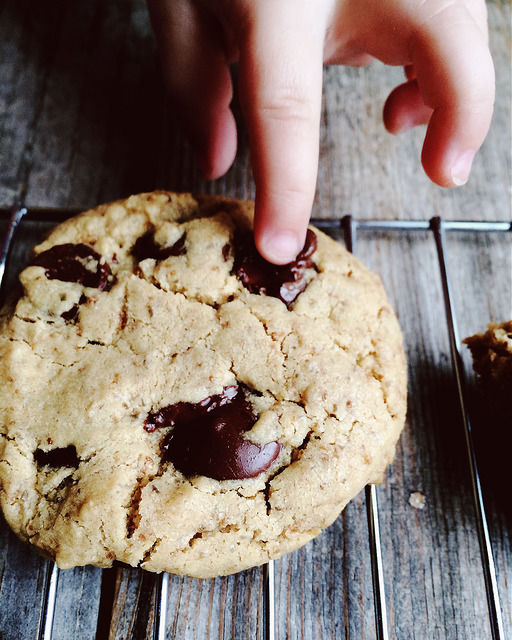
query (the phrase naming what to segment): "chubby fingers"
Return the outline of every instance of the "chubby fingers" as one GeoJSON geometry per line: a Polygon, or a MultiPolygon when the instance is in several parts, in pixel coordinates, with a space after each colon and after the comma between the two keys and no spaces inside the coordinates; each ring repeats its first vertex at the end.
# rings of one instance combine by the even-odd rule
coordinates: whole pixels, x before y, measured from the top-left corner
{"type": "Polygon", "coordinates": [[[232,98],[232,87],[230,74],[221,39],[221,33],[216,22],[201,5],[189,0],[147,0],[153,26],[158,42],[164,77],[172,106],[186,130],[195,152],[197,162],[206,179],[214,179],[224,174],[232,164],[236,151],[236,125],[229,106],[232,98]]]}
{"type": "Polygon", "coordinates": [[[422,20],[421,24],[413,30],[411,41],[411,56],[414,73],[407,82],[399,87],[390,95],[384,109],[385,126],[393,133],[398,133],[418,124],[428,124],[422,155],[422,162],[427,175],[440,186],[452,187],[464,184],[469,176],[473,159],[485,138],[492,118],[494,98],[494,69],[487,43],[486,32],[462,2],[454,3],[430,3],[437,8],[422,20]]]}
{"type": "Polygon", "coordinates": [[[294,259],[303,246],[315,192],[318,166],[319,140],[323,63],[323,46],[327,16],[322,14],[322,3],[304,3],[297,11],[293,0],[278,2],[263,0],[258,3],[258,10],[247,20],[243,41],[239,41],[240,59],[240,98],[249,133],[253,172],[256,186],[255,239],[258,250],[268,260],[276,264],[285,264],[294,259]]]}

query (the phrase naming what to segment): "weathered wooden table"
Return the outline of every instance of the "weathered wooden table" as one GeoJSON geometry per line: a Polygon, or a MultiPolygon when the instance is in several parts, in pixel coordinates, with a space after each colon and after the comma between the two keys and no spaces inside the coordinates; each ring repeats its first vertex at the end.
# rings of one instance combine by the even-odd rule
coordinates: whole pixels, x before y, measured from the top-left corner
{"type": "MultiPolygon", "coordinates": [[[[512,638],[512,578],[510,468],[510,428],[491,413],[476,390],[467,350],[460,345],[461,338],[486,328],[487,323],[512,318],[511,258],[510,5],[503,0],[488,3],[492,47],[497,73],[497,102],[491,131],[478,157],[469,183],[458,191],[445,191],[430,183],[419,166],[422,130],[394,139],[381,125],[381,109],[388,92],[401,81],[402,71],[376,64],[366,69],[326,68],[318,188],[313,216],[330,220],[334,236],[352,241],[355,253],[381,276],[402,324],[408,359],[410,400],[407,425],[384,483],[357,496],[331,528],[306,547],[266,567],[215,580],[159,577],[120,565],[106,571],[91,567],[59,572],[22,543],[0,521],[0,636],[1,640],[113,638],[320,638],[475,639],[512,638]],[[474,482],[458,388],[459,350],[465,412],[469,416],[480,484],[474,482]],[[446,311],[448,277],[451,315],[446,311]],[[375,533],[380,532],[380,544],[375,555],[375,533]],[[424,496],[424,509],[413,499],[424,496]],[[478,505],[483,504],[486,529],[478,505]]],[[[235,165],[223,179],[207,184],[198,177],[179,127],[169,118],[160,79],[154,41],[142,0],[36,2],[32,0],[0,0],[0,183],[1,231],[5,232],[11,203],[24,202],[30,212],[18,226],[7,267],[6,288],[10,288],[27,258],[27,250],[61,214],[53,208],[82,208],[157,187],[251,198],[254,194],[246,133],[240,124],[240,146],[235,165]]]]}

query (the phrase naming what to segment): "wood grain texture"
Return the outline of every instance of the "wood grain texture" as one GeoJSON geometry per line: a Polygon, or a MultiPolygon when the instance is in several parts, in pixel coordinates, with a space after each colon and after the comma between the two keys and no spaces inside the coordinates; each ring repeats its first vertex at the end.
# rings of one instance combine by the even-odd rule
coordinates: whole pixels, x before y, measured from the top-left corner
{"type": "MultiPolygon", "coordinates": [[[[173,120],[161,86],[155,46],[143,0],[38,3],[33,0],[0,0],[0,207],[21,199],[31,206],[85,207],[156,187],[254,198],[248,141],[238,104],[233,104],[239,125],[239,148],[234,165],[222,179],[209,184],[199,177],[179,124],[173,120]]],[[[407,423],[395,460],[377,490],[390,638],[398,640],[490,638],[490,628],[460,412],[452,368],[437,255],[431,232],[390,233],[358,232],[354,249],[359,258],[380,274],[402,325],[408,361],[410,402],[407,423]],[[413,492],[425,495],[425,507],[420,510],[408,503],[413,492]]],[[[502,0],[488,2],[491,46],[497,73],[497,98],[493,122],[468,184],[455,192],[432,185],[422,172],[419,159],[424,130],[393,137],[383,129],[380,110],[390,90],[402,81],[402,71],[375,64],[365,69],[326,68],[320,137],[320,163],[314,215],[335,219],[350,213],[358,219],[421,219],[511,220],[510,94],[510,5],[502,0]]],[[[275,562],[276,637],[280,639],[359,639],[376,637],[365,498],[361,495],[351,502],[335,524],[304,548],[275,562]]],[[[155,614],[156,576],[117,565],[111,569],[81,568],[59,573],[53,638],[149,639],[155,614]]],[[[168,639],[264,638],[263,571],[258,568],[234,576],[203,581],[179,577],[170,578],[167,619],[168,639]]],[[[512,318],[512,263],[510,234],[448,233],[446,255],[460,337],[485,329],[488,322],[512,318]]],[[[506,429],[488,410],[477,391],[467,350],[463,350],[470,412],[481,473],[506,635],[512,636],[512,577],[511,524],[506,429]]],[[[46,562],[15,538],[2,520],[0,524],[0,636],[1,640],[38,638],[46,562]]],[[[27,220],[21,225],[10,259],[6,288],[11,290],[30,250],[50,225],[27,220]]]]}

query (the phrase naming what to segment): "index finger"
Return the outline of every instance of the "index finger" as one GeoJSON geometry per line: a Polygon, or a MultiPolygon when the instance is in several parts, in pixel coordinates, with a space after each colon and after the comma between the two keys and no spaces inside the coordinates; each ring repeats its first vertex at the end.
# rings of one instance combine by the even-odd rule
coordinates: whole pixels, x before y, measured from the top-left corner
{"type": "Polygon", "coordinates": [[[249,133],[252,163],[256,187],[255,210],[255,242],[262,256],[275,264],[284,264],[292,261],[303,247],[315,192],[318,167],[319,140],[323,63],[323,43],[326,20],[317,7],[303,6],[299,11],[291,0],[283,2],[261,1],[249,22],[244,42],[240,42],[240,98],[249,133]]]}

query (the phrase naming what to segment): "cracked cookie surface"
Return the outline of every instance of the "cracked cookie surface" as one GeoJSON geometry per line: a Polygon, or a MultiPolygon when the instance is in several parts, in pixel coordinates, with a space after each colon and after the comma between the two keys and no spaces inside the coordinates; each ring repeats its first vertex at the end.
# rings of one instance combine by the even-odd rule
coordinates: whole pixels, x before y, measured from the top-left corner
{"type": "Polygon", "coordinates": [[[296,264],[285,268],[261,265],[249,242],[253,204],[219,197],[156,192],[98,207],[60,225],[34,251],[31,264],[20,276],[24,294],[2,310],[0,336],[0,500],[5,517],[14,531],[64,568],[87,564],[109,567],[114,560],[151,570],[205,577],[229,574],[267,561],[301,546],[334,521],[349,500],[369,482],[378,482],[392,458],[406,411],[406,373],[399,326],[378,278],[333,240],[313,228],[296,264]]]}

